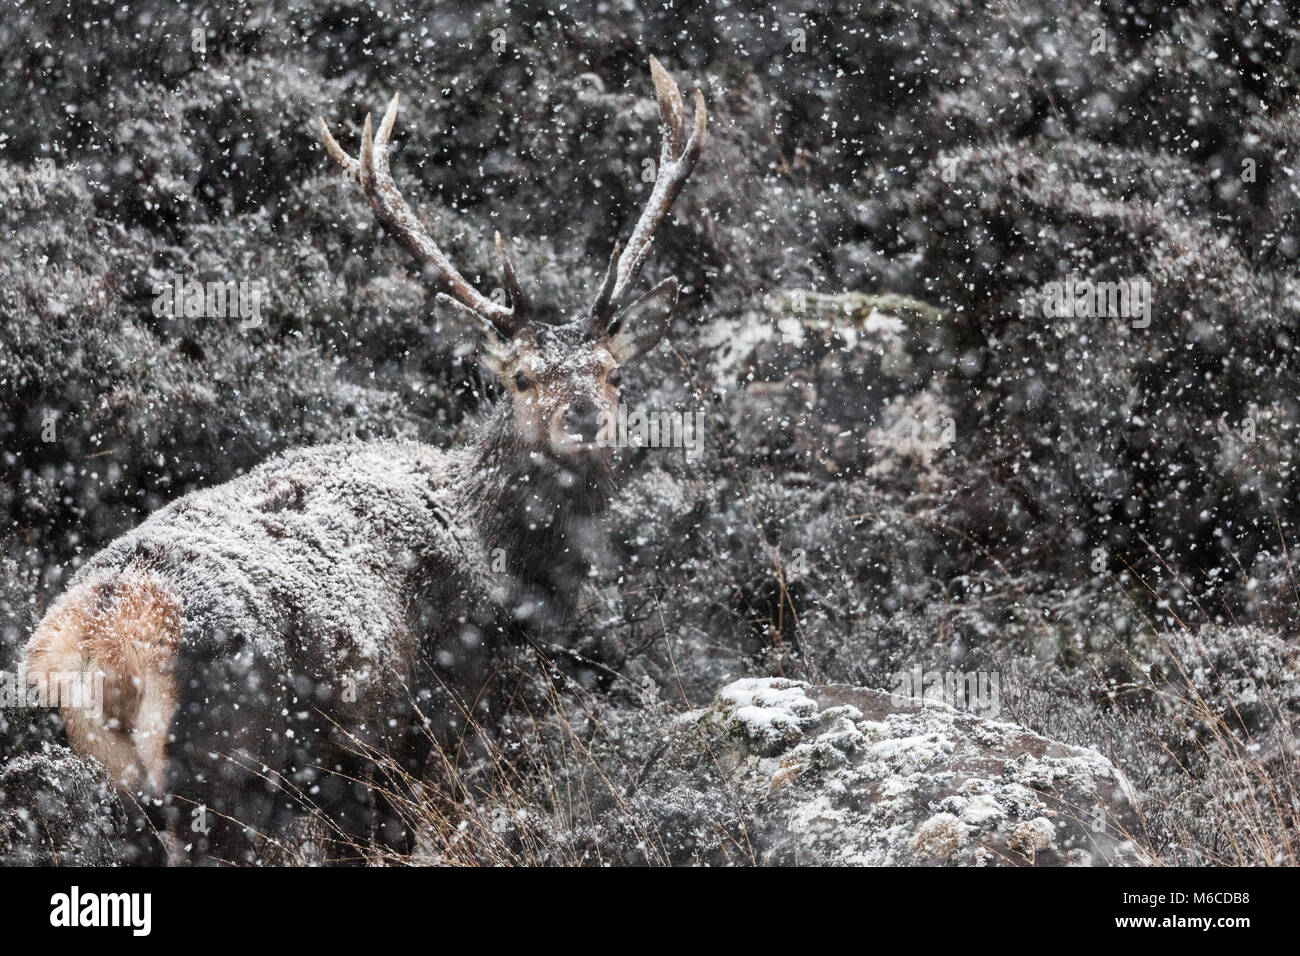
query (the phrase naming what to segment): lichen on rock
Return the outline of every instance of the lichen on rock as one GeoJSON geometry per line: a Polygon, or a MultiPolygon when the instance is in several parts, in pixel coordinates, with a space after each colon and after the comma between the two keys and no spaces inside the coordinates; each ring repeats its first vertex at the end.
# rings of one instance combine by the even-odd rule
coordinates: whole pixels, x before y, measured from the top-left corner
{"type": "MultiPolygon", "coordinates": [[[[940,703],[914,707],[883,691],[839,685],[819,686],[782,678],[745,678],[720,689],[711,708],[679,723],[666,749],[642,783],[643,794],[664,786],[710,788],[729,795],[738,809],[737,822],[754,863],[888,864],[1013,865],[1133,864],[1143,860],[1139,824],[1122,774],[1095,751],[1055,743],[1017,726],[964,713],[940,703]]],[[[716,841],[710,862],[738,862],[724,841],[716,841]]]]}

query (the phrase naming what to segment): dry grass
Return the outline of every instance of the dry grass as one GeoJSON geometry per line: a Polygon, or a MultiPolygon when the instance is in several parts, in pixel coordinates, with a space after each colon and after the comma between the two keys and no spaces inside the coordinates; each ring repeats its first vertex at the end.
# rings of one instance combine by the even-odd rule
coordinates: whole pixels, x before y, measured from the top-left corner
{"type": "MultiPolygon", "coordinates": [[[[1115,763],[1147,781],[1139,789],[1138,809],[1142,832],[1132,835],[1138,845],[1149,849],[1153,865],[1251,866],[1300,864],[1300,757],[1294,711],[1267,680],[1253,681],[1250,713],[1243,713],[1246,701],[1207,689],[1224,688],[1260,666],[1242,657],[1240,645],[1208,643],[1217,633],[1209,613],[1196,604],[1205,624],[1198,628],[1174,613],[1136,569],[1129,567],[1134,580],[1173,618],[1174,630],[1162,630],[1134,599],[1131,604],[1145,622],[1144,632],[1163,657],[1162,668],[1152,670],[1150,660],[1139,660],[1130,646],[1117,638],[1115,645],[1128,660],[1130,672],[1143,675],[1138,681],[1109,689],[1108,715],[1120,731],[1093,743],[1115,763]]],[[[1093,667],[1093,688],[1108,687],[1108,681],[1093,667]]]]}
{"type": "MultiPolygon", "coordinates": [[[[1213,651],[1202,642],[1202,634],[1175,613],[1177,632],[1201,660],[1186,660],[1163,633],[1152,625],[1151,634],[1177,674],[1167,687],[1149,687],[1179,735],[1191,745],[1180,754],[1162,740],[1161,749],[1180,777],[1175,793],[1186,794],[1191,810],[1175,805],[1159,808],[1168,832],[1163,863],[1201,862],[1215,866],[1300,865],[1300,763],[1293,715],[1271,685],[1262,682],[1251,687],[1266,716],[1252,723],[1269,731],[1258,739],[1235,699],[1219,705],[1202,694],[1202,686],[1227,686],[1232,676],[1220,673],[1213,663],[1213,651]]],[[[1234,648],[1234,663],[1248,674],[1252,667],[1234,648]]],[[[1134,576],[1154,598],[1156,593],[1136,571],[1134,576]]],[[[1198,602],[1196,608],[1207,623],[1213,619],[1198,602]]],[[[1288,556],[1293,595],[1300,599],[1288,556]]],[[[1174,570],[1161,558],[1159,563],[1172,575],[1174,570]]],[[[1282,554],[1288,554],[1285,541],[1281,539],[1282,554]]]]}
{"type": "MultiPolygon", "coordinates": [[[[1173,865],[1196,863],[1217,866],[1300,865],[1300,768],[1293,717],[1270,686],[1258,687],[1258,697],[1267,714],[1268,735],[1257,739],[1235,701],[1225,707],[1207,698],[1192,673],[1198,665],[1181,659],[1164,635],[1156,634],[1156,641],[1174,664],[1178,677],[1169,685],[1158,687],[1150,681],[1145,688],[1160,704],[1161,716],[1188,745],[1175,750],[1166,735],[1153,736],[1149,715],[1120,710],[1121,718],[1136,739],[1151,738],[1176,775],[1165,802],[1146,808],[1144,822],[1149,838],[1163,847],[1158,862],[1173,865]]],[[[1210,657],[1195,633],[1184,624],[1185,632],[1205,659],[1210,657]]],[[[1212,666],[1208,676],[1215,684],[1225,679],[1212,666]]]]}
{"type": "MultiPolygon", "coordinates": [[[[481,866],[573,866],[636,862],[648,865],[668,865],[669,856],[657,834],[646,825],[638,804],[635,769],[624,764],[589,696],[575,681],[567,680],[539,648],[534,648],[537,663],[552,679],[544,682],[541,707],[533,706],[522,692],[510,700],[509,738],[479,722],[467,702],[458,703],[466,729],[454,747],[444,747],[431,737],[432,755],[423,775],[417,779],[388,754],[348,735],[355,753],[373,768],[361,782],[373,796],[384,801],[416,839],[412,853],[397,853],[375,837],[360,840],[342,830],[307,794],[278,779],[302,812],[288,832],[258,836],[259,863],[291,866],[329,864],[481,866]],[[639,858],[630,862],[623,852],[612,859],[593,835],[599,817],[617,819],[639,858]],[[574,727],[574,716],[580,717],[584,727],[574,727]]],[[[511,665],[518,686],[538,687],[538,672],[526,673],[527,661],[511,665]]]]}
{"type": "MultiPolygon", "coordinates": [[[[667,865],[673,860],[644,807],[637,783],[640,768],[625,764],[613,729],[602,723],[600,698],[566,676],[544,649],[534,646],[507,666],[518,690],[488,728],[476,718],[472,701],[458,704],[466,730],[454,748],[433,747],[433,758],[417,780],[386,754],[353,742],[374,770],[362,783],[383,798],[418,839],[412,854],[397,854],[374,839],[359,841],[340,830],[305,794],[294,794],[305,813],[292,833],[264,837],[265,861],[292,864],[351,862],[389,865],[520,866],[625,864],[667,865]],[[618,822],[618,846],[607,843],[611,820],[618,822]]],[[[1174,631],[1163,630],[1132,600],[1152,644],[1167,660],[1164,674],[1151,675],[1149,651],[1140,660],[1128,642],[1115,640],[1139,680],[1116,688],[1094,667],[1090,692],[1108,689],[1109,701],[1101,707],[1110,732],[1097,723],[1090,742],[1138,781],[1139,832],[1125,834],[1152,865],[1300,865],[1300,755],[1291,707],[1263,680],[1250,716],[1205,688],[1221,687],[1232,677],[1214,668],[1215,653],[1224,662],[1224,647],[1205,644],[1207,634],[1176,615],[1174,631]]],[[[1229,657],[1237,675],[1252,669],[1236,648],[1229,657]]],[[[1155,603],[1161,600],[1136,569],[1129,570],[1155,603]]],[[[1012,717],[1033,726],[1032,714],[1012,717]]],[[[1019,601],[1032,604],[1017,586],[1019,601]]]]}

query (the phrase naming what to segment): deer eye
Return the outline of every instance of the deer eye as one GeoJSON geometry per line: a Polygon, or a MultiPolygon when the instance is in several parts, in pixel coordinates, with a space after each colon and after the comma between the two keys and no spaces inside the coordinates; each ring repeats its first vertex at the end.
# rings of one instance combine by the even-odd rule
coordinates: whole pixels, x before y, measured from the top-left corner
{"type": "Polygon", "coordinates": [[[608,384],[613,387],[618,387],[621,383],[622,378],[620,369],[616,368],[609,372],[606,379],[608,384]]]}
{"type": "Polygon", "coordinates": [[[517,372],[514,377],[514,384],[519,391],[525,391],[532,387],[533,382],[524,372],[517,372]]]}

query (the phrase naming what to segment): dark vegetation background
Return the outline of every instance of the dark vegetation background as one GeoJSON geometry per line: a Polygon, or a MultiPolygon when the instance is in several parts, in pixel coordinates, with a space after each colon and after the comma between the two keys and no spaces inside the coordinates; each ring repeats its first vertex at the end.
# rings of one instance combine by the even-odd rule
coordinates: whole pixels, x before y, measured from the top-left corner
{"type": "MultiPolygon", "coordinates": [[[[313,123],[318,114],[354,149],[363,116],[402,92],[394,175],[463,271],[487,290],[495,285],[492,230],[520,240],[519,265],[536,298],[558,313],[587,304],[614,241],[627,233],[646,193],[640,160],[658,155],[647,55],[656,54],[686,89],[700,84],[710,107],[710,140],[646,271],[688,283],[670,341],[629,372],[624,395],[654,408],[708,406],[712,423],[701,463],[647,451],[629,456],[599,577],[566,645],[593,660],[517,733],[544,756],[556,720],[589,746],[592,760],[634,764],[653,744],[637,735],[650,711],[704,705],[727,678],[764,673],[882,686],[889,670],[920,665],[1003,673],[1007,718],[1111,756],[1137,785],[1154,848],[1176,862],[1294,862],[1297,583],[1297,320],[1300,316],[1300,21],[1281,2],[773,2],[749,3],[112,3],[6,3],[0,31],[0,667],[7,665],[77,564],[168,500],[237,475],[284,448],[357,434],[460,441],[490,393],[474,366],[473,341],[326,160],[313,123]],[[1074,272],[1096,279],[1148,278],[1155,302],[1148,330],[1111,320],[1022,317],[1021,297],[1074,272]],[[152,287],[175,273],[215,280],[265,278],[264,326],[152,316],[152,287]],[[906,295],[941,312],[901,312],[904,328],[885,348],[856,314],[793,313],[777,291],[906,295]],[[754,343],[752,332],[792,318],[813,331],[802,341],[754,343]],[[1232,815],[1247,790],[1273,809],[1265,821],[1232,815]]],[[[55,720],[13,711],[0,718],[0,753],[36,752],[58,738],[55,720]]],[[[624,836],[595,806],[569,836],[618,858],[624,836]]]]}

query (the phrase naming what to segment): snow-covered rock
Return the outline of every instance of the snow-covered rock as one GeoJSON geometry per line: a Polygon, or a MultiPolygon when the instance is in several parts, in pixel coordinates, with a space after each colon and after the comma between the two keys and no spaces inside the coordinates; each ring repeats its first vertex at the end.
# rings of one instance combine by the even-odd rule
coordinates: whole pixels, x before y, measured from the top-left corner
{"type": "Polygon", "coordinates": [[[5,764],[0,774],[0,859],[7,865],[67,865],[94,866],[117,865],[130,855],[126,842],[127,816],[102,765],[92,758],[81,758],[65,747],[53,746],[45,753],[22,755],[5,764]]]}
{"type": "Polygon", "coordinates": [[[841,685],[819,686],[778,678],[736,680],[719,691],[711,708],[680,721],[640,784],[641,796],[677,820],[666,828],[682,861],[774,864],[1121,865],[1141,862],[1141,829],[1126,780],[1110,762],[1093,750],[1059,744],[1021,728],[927,701],[923,708],[882,691],[841,685]],[[697,796],[690,820],[676,812],[689,792],[697,796]]]}

